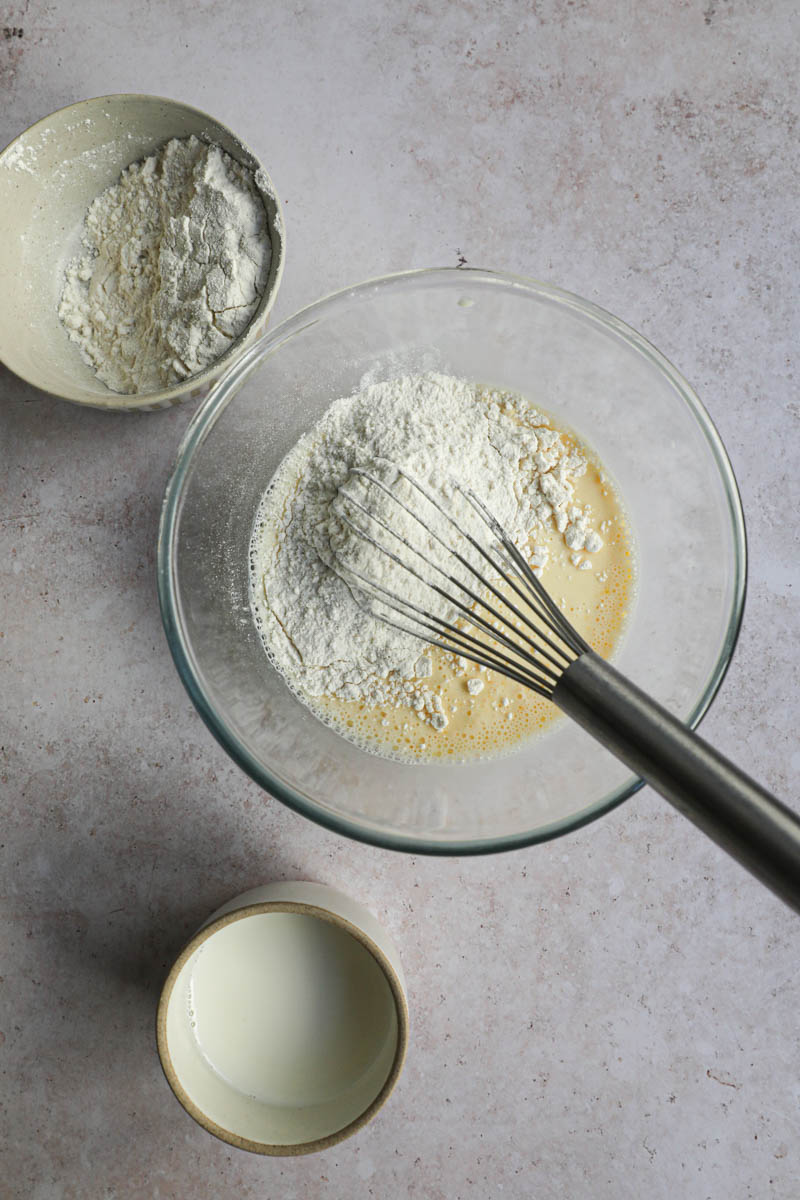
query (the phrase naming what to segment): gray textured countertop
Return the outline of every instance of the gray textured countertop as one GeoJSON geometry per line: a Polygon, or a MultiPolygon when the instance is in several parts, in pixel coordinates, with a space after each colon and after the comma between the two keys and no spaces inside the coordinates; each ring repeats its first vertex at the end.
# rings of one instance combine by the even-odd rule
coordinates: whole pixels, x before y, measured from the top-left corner
{"type": "MultiPolygon", "coordinates": [[[[308,823],[262,793],[231,764],[199,720],[172,667],[157,614],[153,563],[157,515],[171,460],[194,405],[138,418],[81,410],[39,394],[0,368],[3,611],[0,617],[3,710],[0,958],[0,1196],[38,1200],[367,1197],[706,1200],[795,1200],[800,1176],[800,1054],[797,982],[800,924],[791,914],[648,790],[579,834],[530,850],[478,860],[418,860],[350,843],[308,823]],[[191,929],[224,899],[260,882],[293,876],[331,883],[366,903],[388,925],[404,956],[413,1021],[411,1054],[397,1090],[375,1122],[342,1146],[304,1160],[265,1160],[233,1150],[201,1131],[176,1103],[161,1075],[153,1042],[154,1007],[165,968],[191,929]]],[[[206,109],[234,128],[263,158],[287,207],[287,266],[274,320],[331,290],[392,269],[467,262],[544,278],[602,304],[652,339],[695,385],[727,444],[742,491],[751,547],[749,594],[739,647],[704,734],[792,804],[798,799],[798,498],[800,406],[793,372],[797,336],[798,48],[795,0],[614,4],[545,0],[534,3],[211,3],[207,1],[6,3],[0,24],[0,144],[51,110],[89,95],[128,90],[170,95],[206,109]]]]}

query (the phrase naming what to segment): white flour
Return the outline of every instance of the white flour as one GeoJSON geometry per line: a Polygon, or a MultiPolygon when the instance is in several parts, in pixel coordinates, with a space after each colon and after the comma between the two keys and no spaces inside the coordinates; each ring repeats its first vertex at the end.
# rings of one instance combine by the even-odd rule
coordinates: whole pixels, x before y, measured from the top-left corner
{"type": "Polygon", "coordinates": [[[124,394],[156,391],[190,377],[219,358],[251,321],[267,282],[271,250],[266,211],[252,174],[219,148],[192,137],[169,141],[158,153],[125,169],[118,182],[99,195],[87,211],[83,241],[84,253],[68,264],[58,317],[97,376],[113,390],[124,394]]]}
{"type": "MultiPolygon", "coordinates": [[[[374,579],[386,579],[384,557],[366,543],[352,539],[341,523],[342,493],[358,494],[361,480],[351,474],[354,467],[368,468],[384,477],[387,461],[399,465],[448,505],[453,475],[476,494],[522,547],[528,546],[530,534],[552,521],[570,542],[586,544],[589,531],[584,512],[573,500],[574,481],[586,471],[586,461],[524,398],[490,391],[451,377],[430,374],[373,384],[354,396],[337,400],[281,463],[260,505],[251,540],[251,606],[267,653],[300,697],[327,696],[374,705],[406,705],[439,729],[447,723],[437,692],[423,682],[431,670],[425,644],[380,622],[362,609],[331,564],[337,554],[374,579]]],[[[387,522],[401,529],[396,509],[387,501],[387,522]]],[[[533,566],[543,565],[534,553],[533,566]]],[[[376,511],[374,491],[370,511],[376,511]]]]}

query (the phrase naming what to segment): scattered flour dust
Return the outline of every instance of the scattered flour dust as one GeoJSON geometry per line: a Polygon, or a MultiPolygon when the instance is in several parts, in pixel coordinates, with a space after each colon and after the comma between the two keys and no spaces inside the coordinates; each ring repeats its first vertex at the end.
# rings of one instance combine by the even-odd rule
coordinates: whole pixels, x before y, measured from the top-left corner
{"type": "MultiPolygon", "coordinates": [[[[591,516],[574,501],[574,486],[588,462],[573,441],[551,426],[550,418],[519,395],[495,391],[455,378],[432,373],[371,384],[355,395],[335,401],[282,461],[263,497],[254,524],[250,552],[251,606],[266,652],[292,688],[323,719],[315,698],[360,702],[371,708],[406,708],[438,731],[448,724],[439,689],[432,685],[430,651],[422,641],[386,625],[363,608],[332,564],[355,554],[355,569],[379,580],[387,560],[359,538],[350,545],[340,518],[343,496],[358,495],[361,468],[385,479],[389,464],[398,464],[447,506],[452,500],[454,474],[461,486],[472,489],[524,550],[537,573],[545,563],[546,552],[534,545],[537,530],[556,529],[572,552],[599,550],[604,542],[591,526],[591,516]]],[[[483,689],[482,681],[468,687],[473,696],[483,689]]],[[[398,527],[396,507],[386,520],[398,527]]]]}
{"type": "Polygon", "coordinates": [[[220,149],[193,136],[167,142],[157,153],[124,169],[119,181],[97,196],[86,214],[81,254],[68,265],[58,311],[60,320],[88,363],[111,390],[122,393],[144,393],[170,386],[197,373],[218,359],[251,321],[266,286],[272,254],[266,211],[253,174],[220,149]]]}

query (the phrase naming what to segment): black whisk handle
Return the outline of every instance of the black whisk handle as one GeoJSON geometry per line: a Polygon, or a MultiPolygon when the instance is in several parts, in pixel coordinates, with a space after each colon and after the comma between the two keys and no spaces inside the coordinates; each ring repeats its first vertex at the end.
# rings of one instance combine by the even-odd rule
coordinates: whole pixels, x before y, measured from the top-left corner
{"type": "Polygon", "coordinates": [[[582,655],[565,670],[551,697],[558,706],[772,890],[791,907],[800,913],[800,818],[680,722],[591,650],[582,655]]]}

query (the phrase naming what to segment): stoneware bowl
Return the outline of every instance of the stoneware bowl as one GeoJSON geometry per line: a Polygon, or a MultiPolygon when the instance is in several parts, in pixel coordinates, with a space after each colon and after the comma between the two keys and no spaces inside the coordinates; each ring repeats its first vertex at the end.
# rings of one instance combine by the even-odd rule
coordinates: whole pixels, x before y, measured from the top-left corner
{"type": "Polygon", "coordinates": [[[263,167],[249,149],[228,128],[201,111],[175,101],[147,95],[123,94],[84,100],[45,117],[15,139],[0,155],[0,359],[14,372],[38,388],[76,403],[114,410],[155,410],[203,393],[246,347],[263,334],[280,283],[284,260],[284,226],[279,200],[263,167]],[[57,312],[65,267],[78,251],[86,210],[98,194],[117,181],[124,168],[158,150],[167,140],[192,136],[217,144],[254,174],[265,205],[272,244],[272,257],[267,287],[251,323],[214,364],[186,380],[160,391],[127,396],[112,392],[83,361],[59,321],[57,312]]]}
{"type": "Polygon", "coordinates": [[[365,908],[332,888],[307,881],[269,884],[240,895],[215,912],[189,942],[174,965],[163,988],[157,1016],[158,1051],[167,1080],[186,1111],[208,1131],[238,1148],[269,1155],[298,1155],[328,1148],[363,1127],[385,1102],[401,1071],[408,1041],[408,1013],[398,953],[383,929],[365,908]]]}

